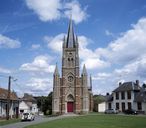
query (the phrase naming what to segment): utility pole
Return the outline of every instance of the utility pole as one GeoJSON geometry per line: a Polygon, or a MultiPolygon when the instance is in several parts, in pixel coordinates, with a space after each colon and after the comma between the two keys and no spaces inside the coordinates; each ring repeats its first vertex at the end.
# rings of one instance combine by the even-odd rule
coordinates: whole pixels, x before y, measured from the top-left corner
{"type": "Polygon", "coordinates": [[[11,91],[10,93],[11,89],[11,78],[13,77],[9,76],[8,81],[8,89],[7,102],[7,106],[6,115],[6,119],[9,120],[9,116],[10,102],[10,95],[11,91]]]}

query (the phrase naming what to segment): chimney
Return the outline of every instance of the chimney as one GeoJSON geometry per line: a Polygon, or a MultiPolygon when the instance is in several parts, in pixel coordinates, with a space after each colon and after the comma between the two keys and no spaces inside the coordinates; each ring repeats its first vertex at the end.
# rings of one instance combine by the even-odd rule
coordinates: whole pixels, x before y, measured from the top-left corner
{"type": "Polygon", "coordinates": [[[107,96],[109,96],[109,93],[106,93],[107,96]]]}
{"type": "Polygon", "coordinates": [[[140,86],[139,85],[139,80],[136,80],[136,85],[140,86]]]}
{"type": "Polygon", "coordinates": [[[122,82],[119,82],[119,86],[123,85],[122,84],[122,82]]]}

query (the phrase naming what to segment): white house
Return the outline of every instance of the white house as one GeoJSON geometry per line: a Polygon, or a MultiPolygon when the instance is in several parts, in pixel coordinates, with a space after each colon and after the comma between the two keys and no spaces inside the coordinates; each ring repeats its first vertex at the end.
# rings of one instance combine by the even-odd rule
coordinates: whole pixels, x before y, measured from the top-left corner
{"type": "MultiPolygon", "coordinates": [[[[10,105],[9,112],[9,117],[13,118],[14,117],[18,118],[19,112],[19,100],[15,92],[10,92],[10,102],[9,107],[10,105]]],[[[7,102],[8,90],[4,89],[5,88],[0,88],[0,118],[6,118],[7,110],[7,102]]]]}
{"type": "Polygon", "coordinates": [[[106,106],[107,109],[111,108],[116,109],[117,109],[122,112],[126,110],[127,109],[133,109],[138,111],[142,113],[146,113],[146,86],[145,84],[141,87],[138,80],[135,81],[137,82],[126,82],[122,84],[123,83],[119,83],[119,87],[118,87],[113,91],[112,95],[108,96],[111,98],[107,99],[106,106]]]}
{"type": "Polygon", "coordinates": [[[20,111],[19,110],[20,114],[21,114],[25,112],[31,112],[35,114],[39,113],[38,112],[37,102],[35,98],[33,98],[33,96],[26,93],[25,93],[23,98],[20,99],[19,109],[20,111]]]}

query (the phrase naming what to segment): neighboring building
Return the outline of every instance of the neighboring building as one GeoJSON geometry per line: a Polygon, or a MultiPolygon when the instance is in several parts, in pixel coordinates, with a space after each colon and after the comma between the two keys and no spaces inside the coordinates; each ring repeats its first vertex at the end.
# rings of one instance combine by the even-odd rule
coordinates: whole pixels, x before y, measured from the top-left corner
{"type": "Polygon", "coordinates": [[[110,97],[112,97],[107,100],[107,106],[105,107],[110,108],[117,109],[122,112],[126,110],[127,109],[133,109],[138,111],[142,113],[146,113],[146,87],[144,84],[142,87],[139,85],[139,81],[137,79],[136,82],[126,82],[122,84],[123,83],[119,83],[119,87],[118,87],[113,91],[112,95],[108,96],[110,97]]]}
{"type": "Polygon", "coordinates": [[[19,110],[20,110],[20,114],[24,113],[25,112],[31,112],[35,114],[39,113],[38,112],[37,102],[35,98],[33,96],[26,93],[25,93],[23,98],[20,99],[19,110]]]}
{"type": "Polygon", "coordinates": [[[105,103],[106,101],[106,109],[110,109],[113,108],[113,94],[110,95],[108,92],[106,95],[105,103]]]}
{"type": "Polygon", "coordinates": [[[135,108],[133,108],[140,112],[141,111],[145,113],[146,115],[146,84],[143,84],[139,93],[136,94],[138,95],[136,95],[134,100],[135,108]]]}
{"type": "MultiPolygon", "coordinates": [[[[19,101],[17,96],[15,92],[10,92],[10,102],[9,107],[10,105],[9,109],[10,107],[9,111],[9,115],[12,119],[12,117],[16,117],[17,118],[19,114],[19,101]]],[[[0,89],[0,118],[5,118],[6,117],[7,109],[7,104],[8,90],[1,88],[0,89]]]]}
{"type": "Polygon", "coordinates": [[[87,113],[93,109],[93,101],[92,88],[90,84],[90,88],[89,89],[88,82],[88,77],[85,65],[84,65],[81,77],[79,71],[80,71],[79,66],[79,50],[78,52],[79,46],[78,41],[78,37],[74,35],[72,20],[70,20],[67,37],[64,37],[63,44],[62,63],[62,75],[60,78],[57,65],[54,73],[53,90],[52,108],[53,114],[62,114],[71,112],[76,113],[87,113]]]}
{"type": "Polygon", "coordinates": [[[93,111],[98,112],[104,112],[106,108],[106,101],[105,103],[106,99],[106,96],[102,95],[98,94],[100,95],[94,95],[93,98],[93,105],[94,103],[93,107],[93,111]]]}
{"type": "Polygon", "coordinates": [[[106,108],[106,102],[102,102],[98,104],[98,112],[105,112],[106,108]]]}

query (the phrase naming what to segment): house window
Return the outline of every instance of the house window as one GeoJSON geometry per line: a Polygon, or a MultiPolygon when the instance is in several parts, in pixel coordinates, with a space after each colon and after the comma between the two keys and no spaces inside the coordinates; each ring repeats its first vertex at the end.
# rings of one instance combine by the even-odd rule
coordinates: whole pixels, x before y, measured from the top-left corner
{"type": "Polygon", "coordinates": [[[131,99],[131,91],[127,91],[127,99],[131,99]]]}
{"type": "Polygon", "coordinates": [[[121,92],[121,99],[125,99],[125,92],[121,92]]]}
{"type": "Polygon", "coordinates": [[[120,93],[116,92],[116,97],[117,101],[119,98],[119,94],[120,93]]]}
{"type": "Polygon", "coordinates": [[[122,112],[125,111],[125,104],[126,103],[122,102],[122,112]]]}
{"type": "Polygon", "coordinates": [[[138,110],[142,110],[142,106],[141,102],[137,102],[137,108],[138,110]]]}
{"type": "Polygon", "coordinates": [[[128,109],[131,109],[132,108],[131,103],[132,102],[128,102],[128,109]]]}
{"type": "Polygon", "coordinates": [[[119,110],[119,103],[116,103],[116,109],[119,110]]]}

